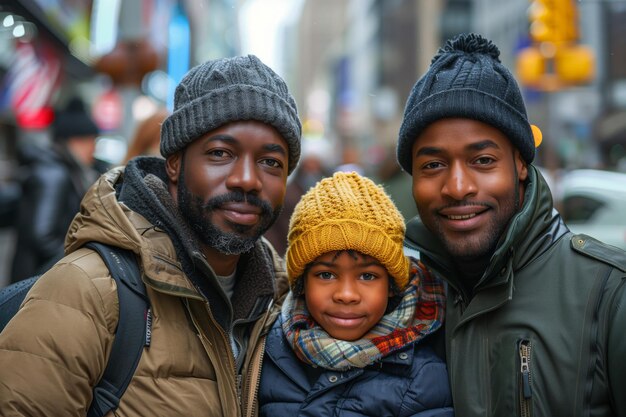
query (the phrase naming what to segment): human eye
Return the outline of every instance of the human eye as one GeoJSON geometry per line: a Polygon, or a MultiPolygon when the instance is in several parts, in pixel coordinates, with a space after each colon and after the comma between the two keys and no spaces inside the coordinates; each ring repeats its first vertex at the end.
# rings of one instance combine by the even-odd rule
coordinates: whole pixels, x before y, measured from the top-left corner
{"type": "Polygon", "coordinates": [[[230,157],[231,153],[227,150],[222,148],[213,148],[206,151],[206,155],[208,155],[210,159],[217,160],[224,160],[230,157]]]}
{"type": "Polygon", "coordinates": [[[375,274],[370,272],[365,272],[360,275],[360,279],[364,281],[372,281],[378,278],[379,277],[375,274]]]}
{"type": "Polygon", "coordinates": [[[283,168],[284,164],[283,162],[275,158],[265,158],[261,160],[261,163],[269,167],[270,168],[283,168]]]}
{"type": "Polygon", "coordinates": [[[475,159],[475,163],[476,165],[487,166],[492,164],[496,161],[495,158],[494,158],[490,156],[481,156],[475,159]]]}
{"type": "Polygon", "coordinates": [[[414,170],[415,171],[425,175],[435,174],[442,170],[446,165],[444,161],[440,159],[431,159],[424,158],[416,162],[414,170]]]}
{"type": "Polygon", "coordinates": [[[321,271],[323,272],[319,272],[315,275],[319,278],[323,280],[330,280],[334,278],[335,277],[333,273],[326,271],[321,271]]]}
{"type": "Polygon", "coordinates": [[[425,170],[432,170],[443,167],[443,164],[439,161],[431,161],[422,165],[422,169],[425,170]]]}

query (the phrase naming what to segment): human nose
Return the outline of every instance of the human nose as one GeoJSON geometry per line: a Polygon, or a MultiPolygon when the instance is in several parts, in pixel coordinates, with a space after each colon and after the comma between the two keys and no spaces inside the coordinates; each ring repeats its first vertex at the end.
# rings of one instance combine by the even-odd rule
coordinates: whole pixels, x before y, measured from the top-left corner
{"type": "Polygon", "coordinates": [[[239,189],[245,193],[258,192],[261,190],[262,186],[261,180],[257,168],[256,162],[252,156],[245,156],[237,159],[229,176],[226,184],[229,189],[239,189]]]}
{"type": "Polygon", "coordinates": [[[356,283],[351,280],[343,280],[339,279],[336,290],[333,294],[333,298],[335,302],[347,304],[354,304],[360,302],[360,295],[356,283]]]}
{"type": "Polygon", "coordinates": [[[452,165],[447,176],[441,193],[459,201],[463,200],[469,196],[476,194],[477,188],[475,179],[471,173],[460,163],[457,163],[452,165]]]}

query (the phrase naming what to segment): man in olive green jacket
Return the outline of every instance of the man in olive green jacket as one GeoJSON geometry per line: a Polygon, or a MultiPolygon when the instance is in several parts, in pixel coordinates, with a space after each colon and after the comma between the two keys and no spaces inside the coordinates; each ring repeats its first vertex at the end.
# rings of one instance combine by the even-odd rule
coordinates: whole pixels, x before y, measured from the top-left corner
{"type": "Polygon", "coordinates": [[[295,167],[299,157],[301,128],[295,104],[283,80],[254,56],[209,61],[192,69],[176,88],[174,113],[162,124],[161,152],[165,158],[140,157],[103,175],[86,195],[66,237],[66,256],[36,282],[20,309],[0,335],[0,416],[84,416],[92,399],[92,392],[108,362],[119,314],[116,285],[97,253],[81,246],[92,240],[134,251],[137,257],[151,307],[151,336],[115,416],[253,416],[256,411],[256,394],[265,334],[272,323],[275,309],[270,306],[280,298],[280,283],[285,281],[284,264],[266,240],[259,238],[275,219],[284,199],[287,176],[295,167]]]}
{"type": "Polygon", "coordinates": [[[461,417],[545,416],[626,416],[626,336],[626,252],[584,235],[572,235],[553,206],[550,190],[538,170],[531,163],[542,137],[539,129],[529,124],[519,88],[509,71],[500,63],[496,45],[472,33],[449,40],[432,61],[429,71],[416,83],[407,102],[397,150],[398,161],[413,178],[412,192],[420,215],[407,224],[406,247],[418,251],[422,261],[448,282],[445,342],[455,413],[461,417]]]}

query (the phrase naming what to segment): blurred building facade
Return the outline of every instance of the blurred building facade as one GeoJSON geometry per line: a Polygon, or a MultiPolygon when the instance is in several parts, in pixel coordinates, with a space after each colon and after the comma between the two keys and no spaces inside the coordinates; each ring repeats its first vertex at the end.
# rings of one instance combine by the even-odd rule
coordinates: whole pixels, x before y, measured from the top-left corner
{"type": "MultiPolygon", "coordinates": [[[[316,0],[305,2],[300,18],[286,29],[285,60],[293,70],[290,82],[296,92],[305,125],[320,129],[336,143],[338,149],[357,146],[365,164],[375,164],[381,160],[381,148],[395,141],[405,101],[412,85],[427,68],[433,55],[446,39],[460,32],[476,31],[493,40],[501,51],[501,59],[514,73],[520,51],[530,44],[529,29],[530,0],[453,0],[437,2],[426,0],[316,0]]],[[[537,162],[551,170],[568,169],[583,167],[626,170],[626,44],[626,6],[624,2],[608,0],[598,2],[570,1],[578,12],[573,23],[580,35],[579,42],[593,50],[595,73],[590,82],[546,91],[524,86],[523,90],[531,121],[543,130],[544,140],[537,162]]],[[[552,1],[558,8],[566,4],[568,0],[552,1]]]]}
{"type": "MultiPolygon", "coordinates": [[[[0,7],[0,119],[2,130],[8,132],[0,143],[3,160],[11,150],[11,143],[28,130],[45,130],[48,122],[37,110],[62,106],[69,96],[79,95],[89,104],[104,135],[126,142],[138,121],[160,106],[172,106],[174,86],[190,67],[209,58],[237,55],[240,51],[237,12],[238,0],[1,0],[0,7]]],[[[124,154],[104,156],[114,159],[124,154]]]]}
{"type": "MultiPolygon", "coordinates": [[[[446,39],[460,32],[476,31],[495,41],[501,51],[501,60],[514,71],[521,50],[530,44],[528,10],[533,0],[91,0],[0,0],[0,187],[15,174],[15,150],[18,143],[47,140],[51,108],[64,105],[69,96],[79,95],[90,105],[103,133],[97,152],[111,163],[120,162],[137,123],[161,106],[172,107],[174,87],[189,67],[207,59],[242,54],[241,10],[253,1],[267,8],[297,3],[297,15],[280,22],[270,19],[265,23],[278,25],[281,73],[296,97],[306,138],[331,144],[327,165],[358,162],[372,175],[386,162],[395,142],[405,102],[413,84],[427,69],[433,56],[446,39]]],[[[531,121],[541,127],[545,137],[536,162],[551,170],[585,167],[626,171],[626,2],[618,0],[587,1],[553,0],[552,5],[574,4],[578,12],[573,23],[580,33],[580,43],[589,46],[594,53],[595,74],[589,83],[546,91],[523,87],[531,121]]]]}
{"type": "MultiPolygon", "coordinates": [[[[241,54],[241,31],[238,13],[250,0],[3,0],[0,4],[1,27],[0,34],[0,135],[7,138],[0,141],[0,180],[10,173],[10,154],[16,140],[27,130],[38,132],[42,119],[16,118],[19,108],[63,104],[65,98],[79,92],[92,107],[106,135],[125,144],[139,119],[160,106],[172,106],[173,88],[188,68],[206,59],[241,54]],[[29,77],[15,75],[22,66],[30,69],[29,77]]],[[[514,70],[520,49],[530,44],[528,10],[533,0],[300,0],[299,14],[279,30],[283,73],[296,97],[307,135],[324,138],[341,150],[335,157],[341,164],[341,154],[356,151],[367,166],[384,160],[385,149],[394,142],[410,87],[427,68],[439,45],[458,32],[476,31],[494,40],[501,50],[501,61],[514,70]]],[[[591,83],[547,92],[523,88],[531,120],[542,128],[546,140],[538,161],[550,168],[599,167],[625,170],[626,147],[626,4],[622,1],[571,1],[578,10],[576,25],[582,42],[594,51],[596,72],[591,83]]],[[[103,139],[102,154],[111,149],[103,139]]],[[[557,0],[553,4],[565,4],[568,0],[557,0]]],[[[277,0],[265,4],[273,8],[277,0]]]]}
{"type": "MultiPolygon", "coordinates": [[[[240,54],[240,44],[237,13],[241,1],[233,0],[0,0],[0,192],[14,189],[19,175],[17,148],[50,143],[50,128],[56,109],[63,108],[71,97],[80,96],[89,107],[101,133],[95,153],[105,167],[122,163],[128,143],[138,123],[163,107],[172,107],[174,87],[190,67],[211,58],[240,54]]],[[[13,254],[14,236],[10,222],[0,229],[0,285],[7,283],[9,258],[13,254]]]]}

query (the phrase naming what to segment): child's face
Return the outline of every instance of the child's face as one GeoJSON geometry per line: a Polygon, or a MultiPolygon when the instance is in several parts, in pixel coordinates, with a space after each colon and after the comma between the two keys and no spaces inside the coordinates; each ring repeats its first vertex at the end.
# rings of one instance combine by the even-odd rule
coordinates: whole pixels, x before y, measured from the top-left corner
{"type": "Polygon", "coordinates": [[[366,336],[369,330],[376,325],[385,313],[389,295],[389,276],[387,271],[375,258],[353,251],[333,251],[320,256],[311,263],[305,276],[304,293],[307,307],[314,320],[333,338],[350,341],[356,340],[366,336]]]}

